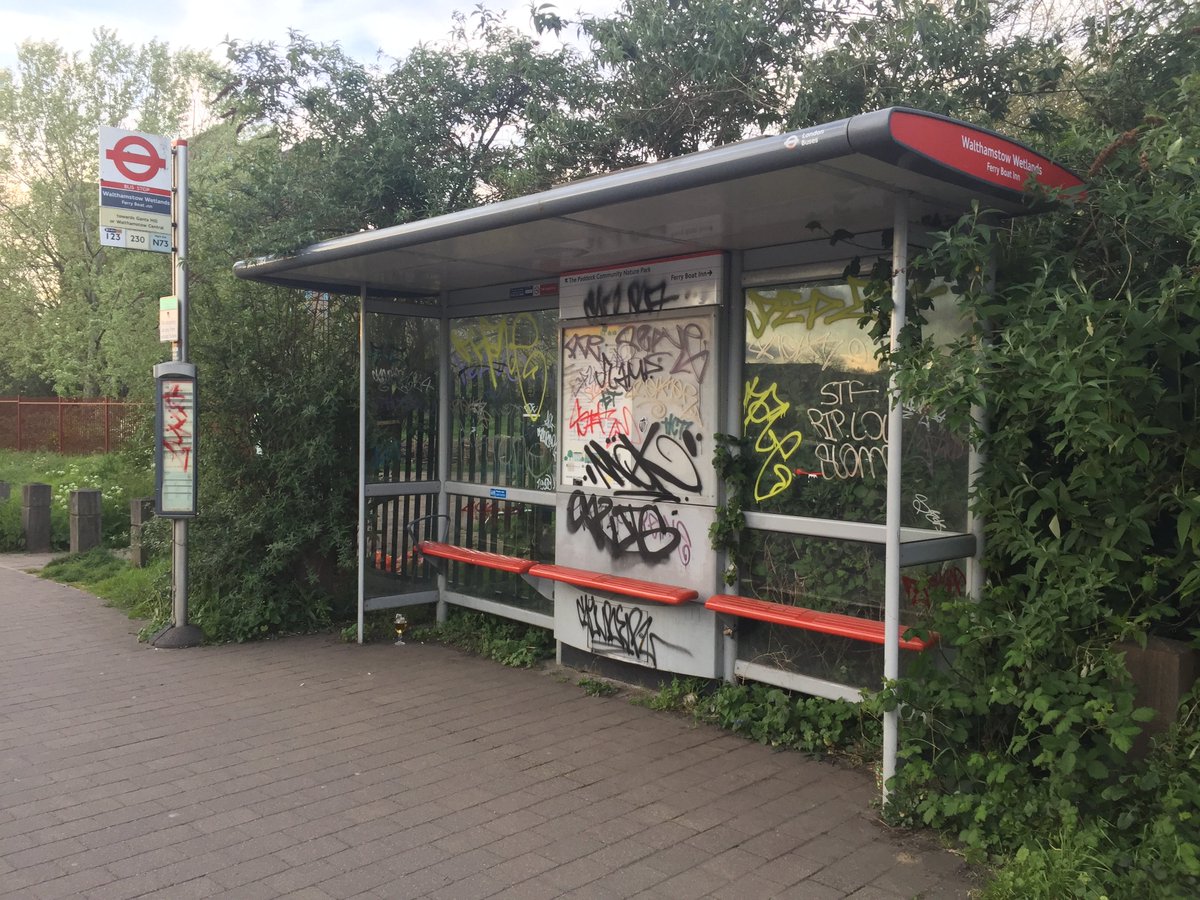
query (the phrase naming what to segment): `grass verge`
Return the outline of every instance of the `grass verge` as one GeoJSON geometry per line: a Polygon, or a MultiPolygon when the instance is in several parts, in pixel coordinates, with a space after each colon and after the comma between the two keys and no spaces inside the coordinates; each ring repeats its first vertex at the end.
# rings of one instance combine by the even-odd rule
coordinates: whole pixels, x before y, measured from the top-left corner
{"type": "Polygon", "coordinates": [[[78,587],[101,598],[109,606],[122,610],[132,619],[148,619],[148,624],[139,631],[139,638],[144,639],[169,619],[171,582],[169,560],[163,559],[152,560],[145,568],[135,568],[126,560],[103,548],[98,548],[87,552],[54,559],[41,570],[41,577],[78,587]]]}
{"type": "Polygon", "coordinates": [[[105,547],[127,546],[129,538],[129,500],[153,495],[153,470],[130,454],[122,453],[70,456],[46,452],[22,452],[0,449],[0,480],[10,484],[11,494],[8,500],[0,500],[0,552],[21,550],[24,546],[24,535],[21,526],[21,489],[24,484],[43,483],[51,485],[51,545],[58,551],[69,547],[69,499],[71,491],[83,489],[100,489],[102,498],[102,534],[105,547]]]}

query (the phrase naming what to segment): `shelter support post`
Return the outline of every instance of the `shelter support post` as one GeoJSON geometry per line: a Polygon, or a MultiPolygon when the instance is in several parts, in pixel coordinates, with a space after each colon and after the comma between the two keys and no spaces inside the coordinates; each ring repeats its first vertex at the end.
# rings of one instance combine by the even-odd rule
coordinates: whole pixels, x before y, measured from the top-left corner
{"type": "MultiPolygon", "coordinates": [[[[437,515],[449,516],[449,497],[445,486],[449,477],[450,469],[451,421],[451,375],[450,354],[451,350],[450,325],[446,297],[443,293],[441,300],[441,315],[439,324],[438,425],[438,448],[437,469],[440,486],[437,498],[437,515]]],[[[447,587],[447,577],[445,571],[437,573],[437,589],[436,620],[438,624],[445,624],[448,613],[448,604],[444,598],[447,587]]]]}
{"type": "MultiPolygon", "coordinates": [[[[721,417],[726,434],[739,437],[744,434],[744,377],[746,315],[745,308],[745,291],[742,280],[743,273],[740,254],[733,254],[728,269],[724,309],[725,395],[722,399],[721,417]]],[[[726,683],[735,683],[738,644],[736,619],[726,618],[721,624],[722,675],[726,683]]],[[[734,563],[723,550],[718,562],[718,581],[727,582],[727,574],[734,563]]],[[[719,503],[728,504],[728,486],[721,480],[719,484],[719,503]]],[[[734,590],[740,592],[742,572],[738,572],[734,590]]],[[[716,592],[720,592],[722,585],[716,585],[716,592]]]]}
{"type": "MultiPolygon", "coordinates": [[[[975,431],[969,449],[968,493],[969,499],[967,527],[975,540],[975,553],[967,562],[967,593],[976,603],[980,600],[986,577],[983,561],[985,550],[985,518],[975,512],[975,496],[977,482],[986,464],[986,452],[979,444],[979,440],[988,433],[990,426],[986,405],[982,403],[972,404],[971,413],[975,431]]],[[[978,353],[985,352],[987,344],[991,339],[991,321],[984,320],[980,325],[978,353]]],[[[989,295],[995,292],[996,264],[994,249],[988,263],[987,288],[989,295]]]]}
{"type": "Polygon", "coordinates": [[[367,289],[365,284],[360,287],[359,318],[359,406],[358,437],[358,521],[357,544],[357,638],[359,645],[364,642],[365,577],[366,537],[366,442],[368,355],[366,325],[366,310],[367,289]]]}
{"type": "MultiPolygon", "coordinates": [[[[900,540],[902,493],[902,447],[903,399],[900,395],[897,377],[894,369],[889,375],[889,400],[887,466],[887,494],[885,568],[885,609],[884,678],[887,683],[894,683],[899,677],[900,600],[900,540]]],[[[908,233],[908,202],[904,194],[895,197],[892,260],[892,309],[890,335],[890,349],[894,353],[898,350],[906,313],[906,280],[908,233]]],[[[898,744],[898,709],[894,708],[883,714],[883,771],[882,804],[887,806],[890,780],[895,776],[898,744]]]]}

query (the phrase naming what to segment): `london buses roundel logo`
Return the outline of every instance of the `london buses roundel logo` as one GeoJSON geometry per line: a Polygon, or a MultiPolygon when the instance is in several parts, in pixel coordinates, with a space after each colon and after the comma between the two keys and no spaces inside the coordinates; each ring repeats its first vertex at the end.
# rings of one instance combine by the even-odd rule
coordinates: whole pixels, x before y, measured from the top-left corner
{"type": "Polygon", "coordinates": [[[160,156],[152,143],[139,135],[128,135],[123,137],[110,149],[104,155],[110,160],[121,175],[133,182],[142,183],[153,180],[162,171],[166,169],[166,160],[160,156]]]}

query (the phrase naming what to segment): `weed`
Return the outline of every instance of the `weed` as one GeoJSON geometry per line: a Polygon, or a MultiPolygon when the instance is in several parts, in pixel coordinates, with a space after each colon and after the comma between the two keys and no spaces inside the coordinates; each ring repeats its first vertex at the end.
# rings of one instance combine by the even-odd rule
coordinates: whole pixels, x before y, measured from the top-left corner
{"type": "Polygon", "coordinates": [[[703,679],[690,677],[681,678],[676,676],[641,703],[650,709],[693,712],[700,697],[712,692],[712,683],[703,679]]]}
{"type": "Polygon", "coordinates": [[[415,640],[427,640],[445,643],[513,667],[529,668],[554,656],[554,641],[552,633],[548,629],[524,625],[487,614],[455,610],[443,625],[413,628],[412,635],[415,640]]]}
{"type": "Polygon", "coordinates": [[[593,678],[588,676],[583,676],[577,683],[589,696],[602,697],[611,696],[619,692],[618,686],[608,681],[593,678]]]}

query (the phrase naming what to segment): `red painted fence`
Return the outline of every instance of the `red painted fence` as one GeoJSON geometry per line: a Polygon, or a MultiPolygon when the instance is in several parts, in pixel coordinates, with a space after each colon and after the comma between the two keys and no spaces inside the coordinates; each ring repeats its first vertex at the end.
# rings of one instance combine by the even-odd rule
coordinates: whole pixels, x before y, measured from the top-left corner
{"type": "Polygon", "coordinates": [[[120,448],[129,437],[134,418],[135,404],[103,399],[34,398],[17,396],[0,398],[0,449],[53,451],[64,454],[82,454],[108,452],[120,448]]]}

